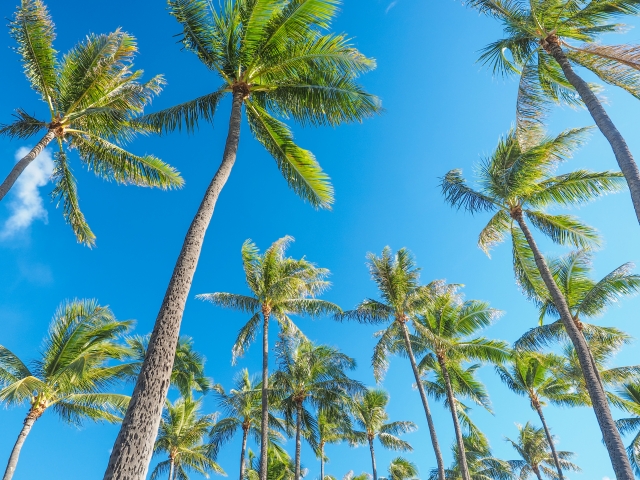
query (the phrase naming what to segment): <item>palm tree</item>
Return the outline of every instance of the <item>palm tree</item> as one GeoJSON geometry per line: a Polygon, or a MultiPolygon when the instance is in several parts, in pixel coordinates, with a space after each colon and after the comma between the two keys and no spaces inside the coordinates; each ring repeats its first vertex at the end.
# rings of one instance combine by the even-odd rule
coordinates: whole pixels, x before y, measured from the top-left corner
{"type": "Polygon", "coordinates": [[[414,450],[409,443],[400,439],[398,435],[414,431],[418,428],[412,421],[402,421],[388,422],[388,416],[386,409],[390,397],[386,391],[378,389],[370,389],[358,397],[352,407],[352,412],[356,425],[363,430],[354,430],[351,435],[353,444],[368,444],[370,448],[373,480],[378,480],[374,447],[374,439],[378,439],[383,447],[394,450],[407,451],[414,450]]]}
{"type": "MultiPolygon", "coordinates": [[[[376,63],[356,50],[346,35],[325,33],[337,11],[335,0],[263,0],[229,0],[222,3],[219,13],[208,0],[169,0],[170,13],[183,25],[182,44],[220,78],[222,85],[212,93],[148,116],[145,123],[155,128],[174,130],[184,123],[189,131],[195,127],[199,119],[212,121],[218,101],[229,93],[233,98],[227,138],[221,164],[211,182],[187,233],[155,324],[149,358],[143,367],[143,374],[132,395],[133,400],[115,444],[104,479],[110,480],[123,472],[131,472],[131,479],[144,479],[160,416],[169,373],[185,305],[206,232],[218,198],[235,162],[239,140],[243,105],[251,132],[275,160],[277,166],[294,192],[317,208],[329,208],[334,198],[328,176],[322,170],[312,153],[296,145],[289,127],[275,117],[291,118],[304,125],[336,125],[363,120],[381,111],[380,102],[356,83],[357,75],[373,69],[376,63]]],[[[267,480],[266,444],[263,445],[261,476],[267,480]]]]}
{"type": "MultiPolygon", "coordinates": [[[[240,460],[240,480],[245,480],[245,458],[247,442],[249,435],[253,436],[256,442],[260,443],[261,435],[261,401],[262,391],[261,386],[256,376],[250,376],[247,369],[243,369],[235,378],[235,387],[227,394],[221,386],[215,390],[218,402],[226,417],[216,422],[210,432],[210,442],[214,449],[214,457],[215,459],[221,446],[232,439],[238,429],[242,429],[242,438],[240,460]]],[[[277,431],[283,429],[280,420],[269,414],[269,422],[271,430],[268,434],[274,439],[282,437],[277,431]]]]}
{"type": "Polygon", "coordinates": [[[542,410],[546,400],[559,404],[573,404],[569,390],[570,386],[567,382],[555,375],[553,368],[557,363],[555,356],[526,352],[515,352],[512,356],[509,366],[496,366],[496,370],[502,381],[510,390],[519,395],[528,397],[531,408],[537,412],[543,426],[547,442],[550,448],[557,473],[559,479],[563,479],[562,466],[555,448],[554,442],[542,410]]]}
{"type": "Polygon", "coordinates": [[[0,187],[0,201],[4,198],[23,171],[51,141],[57,140],[59,150],[54,156],[53,180],[55,185],[52,195],[63,203],[64,217],[71,226],[79,242],[92,246],[96,239],[80,210],[75,179],[68,163],[68,150],[76,150],[83,163],[98,176],[124,184],[159,187],[163,189],[182,186],[183,180],[176,170],[152,155],[137,156],[124,149],[123,145],[134,138],[136,134],[153,130],[150,126],[136,125],[132,121],[161,89],[164,81],[160,75],[140,84],[142,70],[133,70],[133,59],[137,51],[135,38],[119,30],[106,35],[90,35],[59,60],[53,47],[55,36],[54,25],[42,0],[22,0],[9,26],[11,35],[17,44],[16,50],[21,56],[25,74],[31,86],[47,106],[50,117],[48,121],[31,116],[22,109],[17,110],[14,122],[0,126],[0,135],[23,139],[45,132],[33,149],[15,165],[0,187]]]}
{"type": "Polygon", "coordinates": [[[128,350],[117,341],[131,328],[133,322],[116,320],[111,311],[92,300],[74,300],[63,303],[54,314],[39,358],[29,367],[6,347],[0,345],[0,401],[7,406],[20,405],[29,402],[30,406],[21,431],[11,453],[3,478],[9,480],[13,477],[23,445],[35,422],[48,410],[53,410],[64,422],[79,426],[85,420],[119,422],[129,402],[129,396],[104,392],[115,382],[129,375],[129,365],[117,363],[127,357],[128,350]]]}
{"type": "Polygon", "coordinates": [[[388,468],[388,477],[380,477],[380,480],[418,480],[418,470],[415,464],[402,457],[396,457],[391,462],[388,468]]]}
{"type": "Polygon", "coordinates": [[[267,435],[269,420],[269,375],[268,371],[269,351],[269,323],[272,318],[276,319],[282,331],[299,332],[289,315],[294,314],[316,316],[340,311],[339,307],[329,302],[314,298],[329,287],[329,282],[325,280],[329,273],[327,269],[319,268],[305,259],[296,260],[285,256],[286,248],[293,239],[287,236],[276,241],[261,255],[254,243],[248,240],[243,244],[241,252],[246,281],[253,296],[227,293],[198,294],[199,299],[210,301],[216,305],[241,311],[251,315],[249,321],[241,328],[233,348],[233,359],[243,355],[262,327],[262,410],[261,425],[265,425],[261,439],[261,471],[266,472],[267,435]]]}
{"type": "Polygon", "coordinates": [[[345,405],[335,405],[330,408],[324,408],[318,412],[316,421],[318,437],[318,455],[320,459],[320,480],[325,480],[325,463],[328,459],[325,454],[325,446],[328,444],[336,444],[349,439],[352,430],[350,417],[344,409],[345,405]]]}
{"type": "Polygon", "coordinates": [[[475,212],[483,210],[496,212],[480,234],[478,245],[486,251],[504,240],[507,234],[511,234],[514,252],[514,269],[526,293],[547,288],[572,343],[576,349],[591,401],[615,472],[619,479],[632,480],[633,476],[622,441],[613,421],[605,393],[591,359],[587,343],[573,319],[568,305],[530,231],[527,220],[557,243],[586,247],[598,241],[597,233],[574,217],[566,215],[554,215],[544,212],[543,208],[554,205],[566,206],[582,203],[607,193],[617,191],[621,187],[619,174],[610,172],[590,172],[584,170],[553,176],[554,169],[563,160],[583,141],[585,129],[567,130],[555,138],[544,138],[538,142],[530,131],[512,132],[502,139],[493,155],[483,163],[478,172],[480,190],[474,190],[463,179],[460,170],[451,170],[442,181],[442,189],[448,203],[475,212]],[[541,277],[544,287],[535,284],[541,277]],[[534,264],[537,272],[530,271],[534,264]]]}
{"type": "MultiPolygon", "coordinates": [[[[214,387],[211,378],[206,376],[204,370],[205,358],[199,353],[193,349],[193,338],[186,336],[181,336],[178,342],[172,372],[170,379],[171,384],[179,390],[181,396],[186,398],[191,396],[194,390],[202,394],[206,394],[214,387]]],[[[140,371],[142,364],[147,353],[150,335],[140,336],[137,335],[126,339],[126,343],[132,349],[132,356],[133,378],[136,378],[140,371]]]]}
{"type": "Polygon", "coordinates": [[[630,383],[625,385],[617,392],[624,402],[624,408],[634,416],[617,420],[616,423],[621,433],[624,435],[631,433],[635,434],[630,444],[627,448],[628,455],[635,474],[640,476],[640,386],[630,383]]]}
{"type": "Polygon", "coordinates": [[[404,342],[404,350],[409,359],[428,423],[431,440],[438,466],[439,480],[445,480],[444,464],[428,402],[413,351],[407,323],[415,318],[419,311],[429,300],[430,287],[419,285],[419,270],[412,255],[406,248],[402,248],[393,256],[390,247],[385,247],[380,258],[371,252],[367,256],[369,272],[379,291],[380,300],[367,298],[354,309],[336,316],[337,319],[347,319],[365,323],[377,324],[391,322],[383,332],[378,332],[380,339],[374,350],[372,363],[376,380],[380,382],[388,365],[388,354],[394,351],[397,346],[397,339],[402,338],[404,342]]]}
{"type": "Polygon", "coordinates": [[[209,471],[225,475],[224,471],[210,456],[210,446],[203,442],[215,422],[216,414],[208,414],[204,415],[200,414],[202,399],[196,400],[188,398],[180,398],[173,404],[167,401],[166,410],[163,415],[154,449],[155,454],[168,454],[168,459],[157,464],[151,475],[151,480],[157,480],[162,475],[168,472],[168,480],[188,480],[187,472],[192,471],[208,476],[209,471]]]}
{"type": "MultiPolygon", "coordinates": [[[[284,448],[276,443],[269,443],[267,459],[268,461],[268,480],[294,480],[295,476],[295,462],[288,454],[284,448]]],[[[248,451],[249,467],[247,470],[247,480],[258,480],[260,477],[260,461],[251,450],[248,451]]],[[[302,477],[306,476],[307,470],[302,468],[301,473],[302,477]]]]}
{"type": "Polygon", "coordinates": [[[365,472],[363,472],[359,475],[355,475],[354,471],[352,470],[345,474],[342,480],[369,480],[371,479],[371,475],[365,472]]]}
{"type": "MultiPolygon", "coordinates": [[[[539,480],[543,480],[543,475],[553,478],[557,478],[556,471],[554,471],[555,463],[553,456],[549,452],[549,443],[545,431],[541,428],[536,428],[528,421],[524,426],[518,425],[517,426],[519,432],[517,440],[506,438],[522,459],[509,461],[514,471],[519,472],[519,479],[524,480],[528,479],[533,474],[539,480]]],[[[558,462],[564,470],[580,471],[581,469],[569,460],[576,454],[566,451],[557,451],[558,462]]]]}
{"type": "Polygon", "coordinates": [[[463,435],[460,427],[449,369],[449,365],[455,365],[463,361],[477,360],[484,362],[503,363],[508,355],[508,345],[504,342],[475,336],[479,330],[490,325],[501,312],[491,308],[487,302],[475,300],[464,301],[462,295],[458,293],[459,285],[448,285],[443,282],[432,282],[430,286],[430,302],[421,310],[419,315],[414,321],[414,327],[416,331],[415,352],[428,352],[418,366],[421,371],[426,367],[437,369],[441,372],[446,395],[454,426],[458,447],[461,452],[460,459],[461,472],[463,480],[470,480],[464,449],[463,435]]]}
{"type": "Polygon", "coordinates": [[[273,375],[273,390],[278,399],[278,408],[282,410],[286,424],[295,430],[295,480],[300,480],[301,438],[303,433],[313,448],[317,450],[317,425],[312,413],[307,409],[308,405],[319,411],[330,410],[348,402],[347,398],[363,390],[364,386],[359,382],[351,379],[346,375],[345,370],[353,370],[356,366],[356,361],[334,348],[326,346],[317,346],[303,338],[281,335],[281,340],[276,347],[279,368],[273,375]]]}
{"type": "Polygon", "coordinates": [[[640,7],[636,2],[625,0],[589,1],[576,3],[572,0],[549,0],[533,3],[505,2],[498,0],[471,0],[470,5],[502,22],[507,36],[487,46],[480,61],[492,64],[495,71],[506,75],[516,73],[520,75],[517,109],[519,127],[526,130],[542,119],[547,101],[572,105],[584,104],[598,127],[610,144],[619,166],[627,181],[637,217],[640,222],[640,172],[624,139],[607,114],[592,87],[580,77],[573,68],[575,64],[589,70],[606,83],[622,88],[640,99],[640,62],[637,45],[603,45],[596,42],[602,34],[621,30],[622,25],[613,21],[619,16],[639,13],[640,7]],[[506,51],[511,55],[512,61],[507,58],[506,51]],[[582,42],[576,46],[573,41],[582,42]]]}

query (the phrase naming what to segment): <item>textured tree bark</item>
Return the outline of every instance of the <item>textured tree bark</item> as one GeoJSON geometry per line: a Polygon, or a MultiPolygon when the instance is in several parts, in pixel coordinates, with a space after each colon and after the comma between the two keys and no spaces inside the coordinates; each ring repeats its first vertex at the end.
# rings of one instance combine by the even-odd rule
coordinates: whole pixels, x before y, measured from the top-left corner
{"type": "Polygon", "coordinates": [[[50,130],[33,148],[29,153],[17,162],[9,174],[0,185],[0,202],[10,190],[16,181],[25,169],[42,151],[55,137],[55,132],[50,130]]]}
{"type": "Polygon", "coordinates": [[[559,313],[564,326],[576,351],[584,378],[586,387],[594,409],[617,480],[633,480],[634,478],[628,458],[621,438],[613,420],[604,390],[592,362],[588,344],[574,322],[566,301],[555,282],[551,273],[520,211],[512,215],[522,230],[533,253],[537,267],[559,313]]]}
{"type": "Polygon", "coordinates": [[[300,468],[301,460],[301,426],[302,404],[298,401],[296,408],[296,434],[295,457],[295,480],[300,480],[301,476],[301,466],[300,468]]]}
{"type": "Polygon", "coordinates": [[[320,480],[324,480],[325,475],[324,474],[324,442],[320,442],[320,457],[321,461],[320,470],[320,480]]]}
{"type": "Polygon", "coordinates": [[[452,416],[457,443],[460,454],[460,465],[462,477],[463,480],[471,480],[468,468],[466,456],[466,452],[455,405],[455,400],[452,389],[449,374],[446,365],[445,360],[438,355],[438,361],[442,371],[446,387],[446,392],[450,410],[452,416]]]}
{"type": "Polygon", "coordinates": [[[372,473],[373,477],[372,480],[377,480],[377,471],[375,457],[374,447],[373,442],[373,438],[369,438],[369,444],[371,457],[372,467],[372,473]]]}
{"type": "Polygon", "coordinates": [[[534,406],[539,416],[546,434],[547,439],[549,443],[553,458],[557,469],[558,475],[558,480],[562,480],[564,479],[561,467],[559,460],[552,437],[549,430],[544,416],[540,404],[536,403],[534,406]]]}
{"type": "Polygon", "coordinates": [[[206,231],[211,219],[219,195],[229,176],[235,162],[239,140],[243,96],[242,92],[234,92],[229,128],[222,162],[210,184],[186,235],[185,239],[151,335],[147,352],[128,408],[116,441],[103,480],[144,480],[146,477],[169,383],[184,309],[198,261],[206,231]]]}
{"type": "Polygon", "coordinates": [[[261,403],[262,413],[261,438],[260,469],[260,480],[267,480],[268,468],[268,433],[269,429],[268,424],[269,417],[268,394],[268,363],[269,351],[268,334],[270,314],[270,310],[267,305],[263,305],[262,310],[263,316],[262,361],[262,392],[261,403]]]}
{"type": "Polygon", "coordinates": [[[245,455],[247,442],[248,428],[243,427],[243,434],[241,450],[240,465],[240,475],[239,480],[244,480],[245,460],[245,455]]]}
{"type": "Polygon", "coordinates": [[[587,84],[573,69],[561,46],[557,37],[553,34],[543,42],[543,46],[548,53],[552,55],[561,67],[567,79],[576,90],[580,96],[598,127],[610,144],[619,166],[627,181],[638,221],[640,222],[640,171],[624,139],[613,123],[600,102],[587,84]]]}
{"type": "Polygon", "coordinates": [[[22,447],[32,427],[41,414],[37,414],[31,410],[30,410],[23,423],[23,427],[12,450],[3,478],[3,480],[11,480],[14,474],[22,447]]]}
{"type": "Polygon", "coordinates": [[[409,337],[408,330],[404,321],[400,321],[400,323],[405,343],[405,347],[409,357],[417,387],[419,391],[428,424],[431,439],[437,461],[438,471],[438,476],[439,480],[445,480],[445,473],[444,464],[436,433],[427,399],[414,356],[409,337]]]}

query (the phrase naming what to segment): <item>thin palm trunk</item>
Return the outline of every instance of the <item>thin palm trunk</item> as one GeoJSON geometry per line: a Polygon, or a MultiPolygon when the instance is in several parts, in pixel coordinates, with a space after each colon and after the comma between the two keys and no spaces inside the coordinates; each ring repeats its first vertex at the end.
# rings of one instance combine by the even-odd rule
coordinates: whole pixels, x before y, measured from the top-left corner
{"type": "Polygon", "coordinates": [[[53,130],[49,130],[45,136],[37,143],[29,153],[17,162],[9,174],[0,185],[0,202],[5,197],[21,174],[26,168],[42,151],[55,137],[55,133],[53,130]]]}
{"type": "Polygon", "coordinates": [[[295,480],[300,480],[301,474],[301,470],[300,466],[301,460],[301,426],[302,406],[301,402],[297,402],[296,409],[296,429],[295,462],[295,480]]]}
{"type": "Polygon", "coordinates": [[[640,171],[624,139],[613,123],[601,104],[589,86],[573,69],[561,47],[559,39],[554,35],[547,38],[544,44],[545,50],[552,55],[561,67],[567,79],[576,90],[580,96],[598,127],[610,144],[619,166],[627,181],[638,221],[640,222],[640,171]]]}
{"type": "Polygon", "coordinates": [[[3,480],[11,480],[15,472],[21,450],[23,445],[35,422],[40,415],[36,414],[32,409],[24,420],[23,426],[11,453],[3,478],[3,480]]]}
{"type": "Polygon", "coordinates": [[[324,442],[320,441],[320,459],[321,463],[320,468],[320,480],[324,480],[324,442]]]}
{"type": "Polygon", "coordinates": [[[540,472],[539,468],[537,466],[532,469],[538,480],[543,480],[543,479],[540,472]]]}
{"type": "Polygon", "coordinates": [[[248,431],[248,427],[243,426],[243,434],[241,450],[240,465],[240,480],[244,480],[245,460],[245,456],[247,441],[248,431]]]}
{"type": "Polygon", "coordinates": [[[261,420],[262,424],[261,429],[261,442],[260,465],[260,480],[267,480],[268,467],[267,463],[268,445],[268,422],[269,418],[268,393],[268,359],[269,353],[268,332],[270,315],[270,311],[267,305],[264,305],[262,309],[263,316],[262,361],[262,375],[261,420]]]}
{"type": "Polygon", "coordinates": [[[189,228],[176,264],[150,339],[147,352],[127,411],[110,457],[104,480],[144,480],[147,474],[169,384],[184,309],[198,261],[207,228],[210,222],[219,195],[229,176],[235,162],[239,140],[243,97],[242,91],[234,91],[228,134],[222,161],[189,228]]]}
{"type": "Polygon", "coordinates": [[[559,313],[564,326],[576,351],[585,382],[609,455],[617,480],[633,480],[634,478],[624,445],[612,417],[605,393],[596,370],[591,360],[591,356],[588,345],[573,319],[566,301],[556,283],[523,217],[522,212],[514,212],[513,217],[518,223],[525,236],[534,256],[537,267],[559,313]]]}
{"type": "Polygon", "coordinates": [[[399,321],[404,339],[407,352],[413,371],[417,387],[419,391],[428,424],[431,439],[437,462],[439,480],[445,480],[445,472],[443,459],[437,438],[435,428],[428,403],[425,391],[423,386],[412,349],[408,331],[405,321],[399,321]]]}
{"type": "Polygon", "coordinates": [[[173,480],[174,476],[174,467],[175,465],[174,460],[172,457],[170,460],[170,468],[168,480],[173,480]]]}
{"type": "Polygon", "coordinates": [[[564,479],[560,463],[555,447],[552,437],[549,430],[544,416],[540,404],[536,402],[535,408],[539,416],[546,434],[547,439],[549,443],[553,458],[557,469],[558,475],[559,480],[563,480],[564,479]]]}
{"type": "Polygon", "coordinates": [[[375,457],[374,447],[373,442],[373,438],[369,436],[369,444],[371,457],[372,467],[372,471],[373,479],[371,480],[377,480],[377,471],[375,457]]]}
{"type": "Polygon", "coordinates": [[[444,359],[438,356],[438,360],[441,368],[446,387],[446,392],[450,411],[452,416],[456,438],[457,443],[460,454],[460,467],[463,480],[471,480],[468,468],[466,456],[466,451],[460,426],[459,421],[457,416],[455,400],[448,371],[444,359]]]}

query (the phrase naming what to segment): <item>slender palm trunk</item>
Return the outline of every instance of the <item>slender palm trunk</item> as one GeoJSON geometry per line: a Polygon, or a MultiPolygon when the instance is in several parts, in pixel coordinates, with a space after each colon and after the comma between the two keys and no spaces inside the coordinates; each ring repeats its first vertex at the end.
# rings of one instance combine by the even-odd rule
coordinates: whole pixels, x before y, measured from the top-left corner
{"type": "Polygon", "coordinates": [[[537,467],[533,467],[533,471],[536,476],[538,480],[543,480],[543,479],[540,472],[539,468],[536,466],[537,467]]]}
{"type": "Polygon", "coordinates": [[[372,467],[372,471],[373,479],[371,480],[377,480],[377,471],[375,457],[374,447],[373,442],[373,438],[369,437],[369,444],[371,457],[372,467]]]}
{"type": "Polygon", "coordinates": [[[419,391],[428,424],[431,439],[437,461],[438,471],[438,476],[439,480],[445,480],[445,473],[444,464],[435,429],[424,387],[421,381],[420,376],[412,349],[408,331],[405,321],[399,321],[405,342],[405,347],[410,360],[417,387],[419,391]]]}
{"type": "Polygon", "coordinates": [[[168,480],[173,480],[174,474],[174,469],[175,465],[174,460],[172,457],[170,460],[170,468],[168,480]]]}
{"type": "Polygon", "coordinates": [[[3,478],[3,480],[11,480],[14,474],[22,447],[36,420],[41,416],[42,412],[36,411],[32,408],[27,415],[23,423],[23,426],[11,453],[3,478]]]}
{"type": "Polygon", "coordinates": [[[634,478],[624,446],[611,414],[607,399],[598,374],[591,360],[588,344],[576,325],[571,314],[565,298],[557,286],[549,269],[523,217],[522,212],[518,211],[511,214],[522,230],[533,253],[537,267],[559,313],[564,326],[576,351],[584,378],[586,387],[594,409],[617,480],[633,480],[634,478]]]}
{"type": "Polygon", "coordinates": [[[240,480],[244,480],[245,462],[245,456],[247,441],[248,432],[248,428],[244,426],[243,427],[243,433],[241,450],[240,465],[240,480]]]}
{"type": "Polygon", "coordinates": [[[324,474],[324,442],[320,441],[320,458],[321,462],[320,469],[320,480],[324,480],[325,475],[324,474]]]}
{"type": "Polygon", "coordinates": [[[555,58],[561,67],[567,79],[576,90],[580,96],[598,127],[610,144],[619,166],[627,181],[638,221],[640,222],[640,171],[624,139],[613,123],[600,102],[587,84],[573,69],[568,59],[562,49],[558,38],[553,34],[543,42],[544,49],[555,58]]]}
{"type": "Polygon", "coordinates": [[[447,397],[453,421],[457,444],[460,454],[460,467],[463,480],[471,480],[468,468],[466,456],[466,451],[462,434],[456,410],[456,406],[448,370],[444,358],[438,357],[438,361],[440,365],[445,383],[447,397]]]}
{"type": "Polygon", "coordinates": [[[147,352],[127,411],[110,457],[103,480],[144,480],[146,477],[170,379],[184,309],[198,261],[207,228],[210,222],[219,195],[230,174],[235,161],[239,141],[243,95],[240,91],[234,93],[228,133],[222,162],[208,188],[201,204],[189,228],[177,261],[150,339],[147,352]]]}
{"type": "Polygon", "coordinates": [[[539,402],[535,402],[535,407],[543,426],[547,439],[549,443],[553,458],[557,469],[558,475],[559,480],[563,480],[564,479],[561,467],[559,460],[552,437],[549,430],[539,402]]]}
{"type": "Polygon", "coordinates": [[[260,480],[267,480],[268,466],[267,460],[268,458],[268,433],[269,429],[268,424],[269,417],[268,394],[268,362],[269,352],[268,333],[270,314],[270,310],[268,305],[263,305],[262,309],[263,317],[262,359],[262,375],[261,420],[261,441],[260,464],[260,480]]]}
{"type": "Polygon", "coordinates": [[[37,143],[29,153],[17,162],[9,174],[0,185],[0,202],[4,198],[19,177],[25,169],[42,151],[55,137],[55,133],[53,130],[49,130],[45,136],[37,143]]]}
{"type": "Polygon", "coordinates": [[[300,480],[301,476],[301,426],[302,406],[302,402],[297,402],[296,409],[296,429],[295,462],[295,480],[300,480]]]}

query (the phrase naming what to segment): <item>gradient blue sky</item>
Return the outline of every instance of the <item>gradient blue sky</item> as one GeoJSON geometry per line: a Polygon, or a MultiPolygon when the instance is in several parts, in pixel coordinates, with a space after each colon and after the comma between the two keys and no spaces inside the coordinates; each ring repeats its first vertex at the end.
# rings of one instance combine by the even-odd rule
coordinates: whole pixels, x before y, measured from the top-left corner
{"type": "MultiPolygon", "coordinates": [[[[501,35],[500,26],[455,1],[346,0],[334,28],[348,33],[363,53],[378,59],[378,69],[362,78],[368,89],[382,98],[386,113],[361,125],[319,129],[294,129],[300,145],[312,150],[333,180],[337,192],[334,211],[315,211],[290,193],[270,157],[243,126],[237,164],[219,202],[207,236],[182,325],[182,332],[194,337],[197,349],[206,355],[208,374],[228,389],[238,369],[259,370],[258,344],[233,368],[230,348],[245,317],[195,300],[195,294],[216,291],[246,292],[239,254],[241,243],[251,237],[262,249],[285,234],[296,237],[289,253],[307,258],[332,271],[333,287],[325,297],[347,308],[376,293],[363,262],[366,252],[380,252],[384,246],[411,248],[423,270],[423,281],[441,278],[466,285],[467,297],[487,300],[506,313],[486,334],[511,341],[536,323],[536,310],[518,293],[510,266],[510,247],[502,245],[489,260],[476,246],[476,237],[487,217],[470,217],[443,204],[437,179],[452,168],[462,168],[470,176],[473,164],[492,149],[514,120],[515,81],[496,78],[476,62],[478,49],[501,35]]],[[[52,315],[60,301],[73,297],[94,298],[110,306],[120,319],[137,319],[136,333],[150,332],[186,229],[218,164],[226,132],[229,104],[222,104],[214,128],[206,124],[196,135],[179,134],[135,141],[133,151],[154,153],[180,169],[187,183],[183,190],[170,192],[119,186],[97,179],[73,158],[82,208],[98,239],[94,250],[77,245],[59,210],[48,199],[50,184],[39,189],[49,218],[0,240],[0,343],[26,360],[35,357],[52,315]]],[[[169,83],[149,112],[213,91],[221,83],[175,42],[180,29],[161,1],[113,0],[107,3],[72,0],[48,0],[58,34],[55,47],[63,53],[90,32],[104,33],[120,27],[139,38],[140,54],[136,63],[150,75],[164,73],[169,83]]],[[[87,424],[81,429],[64,425],[49,411],[37,422],[23,449],[15,479],[57,478],[74,479],[101,478],[118,426],[87,424]]],[[[602,276],[626,261],[637,261],[640,233],[627,192],[582,208],[578,213],[601,231],[606,241],[595,262],[596,275],[602,276]]],[[[593,414],[587,409],[548,408],[547,418],[563,449],[574,451],[584,472],[570,477],[588,480],[614,477],[593,414]]],[[[394,358],[383,385],[391,393],[390,414],[393,420],[414,420],[420,430],[405,437],[416,449],[408,455],[425,478],[435,463],[422,410],[406,359],[394,358]]],[[[515,424],[537,419],[525,400],[508,392],[488,367],[479,374],[490,390],[495,416],[475,407],[472,417],[489,437],[496,457],[516,458],[503,436],[516,436],[515,424]]],[[[315,341],[334,345],[357,359],[359,367],[354,376],[371,386],[375,383],[369,366],[376,327],[299,319],[300,328],[315,341]]],[[[2,81],[0,121],[7,122],[16,107],[44,116],[45,111],[23,77],[17,55],[8,48],[1,48],[2,81]]],[[[640,152],[638,129],[639,102],[623,92],[607,87],[608,110],[634,152],[640,152]]],[[[348,471],[370,471],[369,451],[329,445],[327,473],[340,478],[348,471]]],[[[601,135],[595,131],[591,140],[566,168],[615,169],[615,159],[601,135]]],[[[26,412],[26,407],[0,411],[0,463],[3,467],[26,412]]],[[[602,324],[619,326],[638,338],[638,298],[624,302],[600,320],[602,324]]],[[[584,111],[555,109],[550,126],[551,131],[593,123],[584,111]]],[[[453,434],[449,413],[433,401],[432,409],[448,465],[453,434]]],[[[30,144],[0,139],[0,165],[3,176],[11,168],[17,149],[30,144]]],[[[219,460],[231,478],[237,477],[239,440],[224,449],[219,460]]],[[[305,446],[302,461],[312,479],[319,475],[319,463],[305,446]]],[[[618,364],[639,363],[634,345],[617,356],[618,364]]],[[[394,453],[378,448],[378,470],[382,475],[394,453]]],[[[0,206],[0,225],[5,225],[15,195],[0,206]]],[[[12,16],[15,0],[0,3],[0,18],[12,16]]],[[[634,30],[610,41],[638,42],[638,32],[634,30]]],[[[0,31],[2,47],[12,45],[6,29],[0,31]]],[[[547,253],[563,253],[562,249],[542,241],[547,253]]],[[[206,410],[216,411],[214,398],[205,398],[206,410]]]]}

